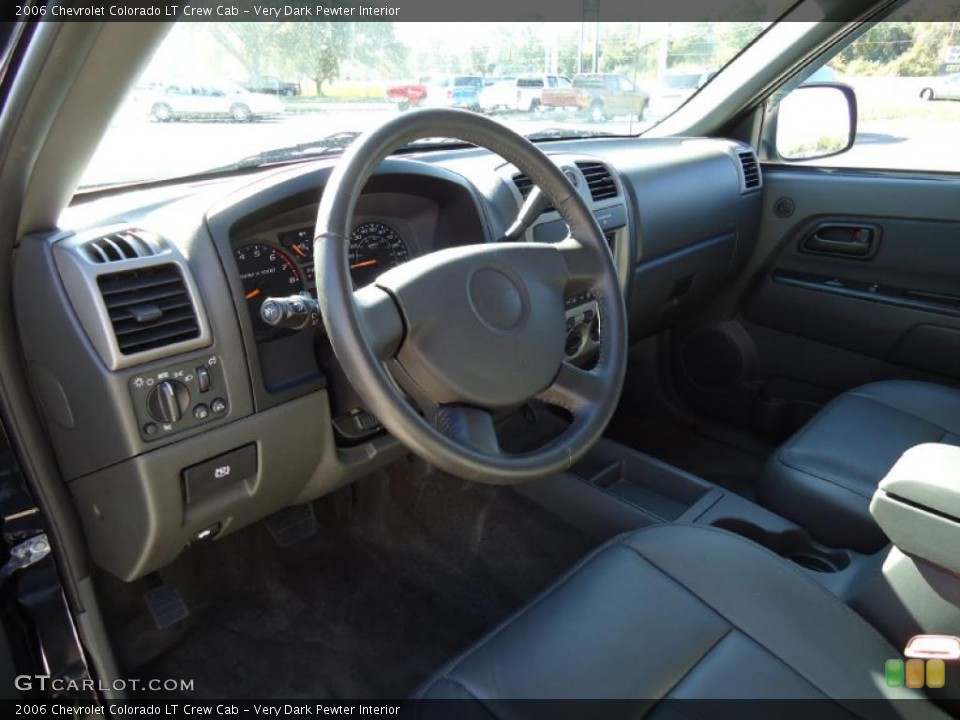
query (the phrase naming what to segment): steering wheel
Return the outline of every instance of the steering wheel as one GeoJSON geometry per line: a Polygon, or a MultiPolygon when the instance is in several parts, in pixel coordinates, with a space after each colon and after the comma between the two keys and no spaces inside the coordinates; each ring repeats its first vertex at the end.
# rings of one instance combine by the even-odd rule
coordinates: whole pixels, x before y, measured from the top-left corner
{"type": "Polygon", "coordinates": [[[355,140],[332,172],[319,204],[314,247],[318,300],[331,346],[347,377],[368,408],[396,438],[435,467],[466,479],[504,486],[535,479],[570,468],[602,434],[616,407],[626,369],[626,313],[614,263],[602,231],[585,202],[561,171],[534,144],[494,120],[464,110],[427,109],[404,114],[355,140]],[[381,275],[373,284],[354,291],[348,265],[348,246],[356,200],[373,172],[391,152],[413,141],[430,137],[458,138],[492,150],[521,170],[545,193],[571,230],[568,237],[556,243],[501,242],[444,249],[409,261],[381,275]],[[535,399],[566,409],[574,419],[563,433],[544,447],[525,454],[505,454],[496,438],[494,412],[518,406],[535,399]],[[587,371],[564,361],[566,295],[591,292],[599,306],[601,348],[596,365],[587,371]]]}

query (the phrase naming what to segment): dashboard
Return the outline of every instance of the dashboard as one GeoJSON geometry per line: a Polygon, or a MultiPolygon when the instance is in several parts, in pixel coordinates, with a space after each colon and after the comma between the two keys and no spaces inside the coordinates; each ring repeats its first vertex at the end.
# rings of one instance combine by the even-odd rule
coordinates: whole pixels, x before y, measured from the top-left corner
{"type": "MultiPolygon", "coordinates": [[[[72,206],[56,231],[25,238],[15,254],[14,303],[32,387],[97,565],[123,580],[133,580],[166,565],[193,543],[216,539],[289,506],[305,503],[377,471],[407,452],[365,408],[327,341],[335,326],[281,331],[263,321],[260,310],[266,299],[316,293],[313,238],[318,204],[336,159],[323,159],[251,173],[111,194],[72,206]]],[[[751,148],[728,140],[604,138],[552,142],[542,146],[588,203],[611,248],[626,305],[631,338],[636,341],[678,324],[732,283],[751,255],[760,214],[761,180],[751,148]]],[[[348,254],[351,277],[357,289],[375,281],[379,273],[440,249],[500,241],[532,187],[531,180],[497,156],[480,149],[454,149],[387,159],[370,179],[356,203],[348,254]]],[[[600,350],[602,321],[595,298],[578,295],[566,298],[566,357],[587,366],[600,350]]],[[[567,236],[567,225],[549,206],[518,242],[552,242],[567,236]]]]}

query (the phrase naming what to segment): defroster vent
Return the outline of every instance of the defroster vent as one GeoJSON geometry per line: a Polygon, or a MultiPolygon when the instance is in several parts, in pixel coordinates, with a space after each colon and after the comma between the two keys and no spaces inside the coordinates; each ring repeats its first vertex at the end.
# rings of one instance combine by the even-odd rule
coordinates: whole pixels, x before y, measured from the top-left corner
{"type": "Polygon", "coordinates": [[[89,259],[95,263],[103,264],[125,260],[154,256],[163,250],[162,240],[150,233],[137,229],[129,229],[100,237],[85,244],[83,248],[89,259]]]}
{"type": "Polygon", "coordinates": [[[97,282],[112,325],[119,351],[125,355],[132,355],[198,338],[201,332],[197,314],[179,267],[172,263],[98,276],[97,282]]]}

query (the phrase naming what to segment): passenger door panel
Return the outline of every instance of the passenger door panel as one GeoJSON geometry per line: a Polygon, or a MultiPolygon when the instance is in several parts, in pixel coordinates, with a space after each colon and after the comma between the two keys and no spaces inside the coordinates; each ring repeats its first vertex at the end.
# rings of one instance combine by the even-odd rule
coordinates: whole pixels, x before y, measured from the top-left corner
{"type": "Polygon", "coordinates": [[[765,203],[758,246],[762,254],[754,286],[742,305],[742,316],[756,341],[761,375],[792,388],[793,399],[818,401],[853,386],[884,377],[937,377],[947,382],[960,379],[960,180],[792,167],[766,167],[764,174],[765,203]]]}

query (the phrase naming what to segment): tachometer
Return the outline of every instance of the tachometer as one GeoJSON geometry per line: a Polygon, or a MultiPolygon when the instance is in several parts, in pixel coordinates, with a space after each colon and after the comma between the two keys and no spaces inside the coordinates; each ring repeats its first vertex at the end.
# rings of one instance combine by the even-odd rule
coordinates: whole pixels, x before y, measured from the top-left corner
{"type": "Polygon", "coordinates": [[[351,235],[349,245],[349,262],[354,285],[358,288],[368,285],[384,272],[405,262],[410,259],[409,249],[400,235],[390,226],[381,222],[367,222],[357,227],[351,235]]]}
{"type": "Polygon", "coordinates": [[[301,292],[304,288],[301,274],[293,260],[281,250],[263,243],[255,243],[240,247],[235,250],[235,256],[245,296],[256,336],[259,340],[272,334],[276,331],[261,320],[260,309],[266,297],[284,297],[301,292]]]}

